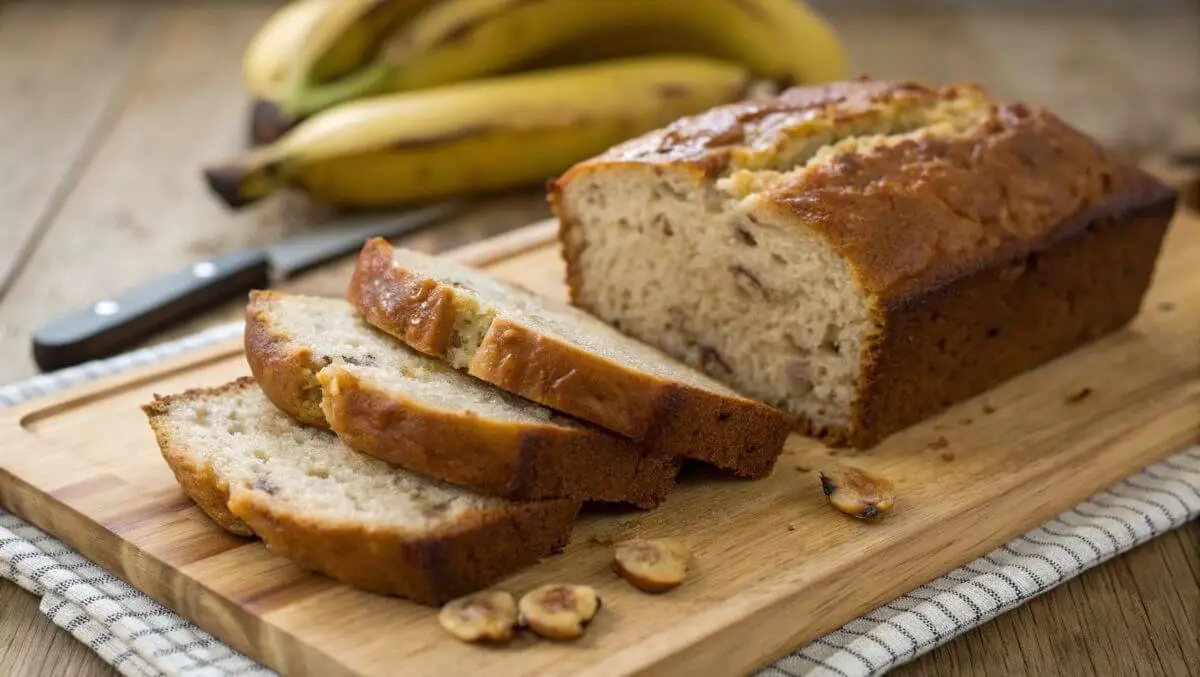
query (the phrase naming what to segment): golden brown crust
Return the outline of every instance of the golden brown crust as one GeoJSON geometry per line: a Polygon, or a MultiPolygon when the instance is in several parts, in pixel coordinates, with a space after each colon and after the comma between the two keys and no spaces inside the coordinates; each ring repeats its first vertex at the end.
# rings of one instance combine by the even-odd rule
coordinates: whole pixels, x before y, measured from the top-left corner
{"type": "Polygon", "coordinates": [[[655,423],[657,389],[645,385],[645,374],[626,367],[542,333],[521,323],[501,316],[492,321],[468,368],[471,375],[532,400],[590,421],[601,422],[607,428],[628,437],[641,438],[655,423]]]}
{"type": "Polygon", "coordinates": [[[392,273],[392,246],[383,238],[375,238],[366,242],[358,257],[347,292],[347,300],[359,310],[370,324],[399,339],[414,349],[432,356],[445,357],[452,339],[455,311],[453,307],[454,295],[453,288],[424,278],[413,276],[398,276],[392,273]]]}
{"type": "Polygon", "coordinates": [[[630,442],[589,427],[570,427],[560,424],[502,423],[425,409],[394,392],[378,390],[363,382],[348,370],[333,366],[319,375],[326,392],[324,406],[333,429],[348,446],[394,464],[479,490],[483,493],[517,499],[562,497],[630,503],[648,509],[659,504],[673,486],[679,462],[673,457],[644,454],[630,442]]]}
{"type": "MultiPolygon", "coordinates": [[[[187,450],[173,439],[166,425],[165,418],[172,403],[200,394],[211,394],[213,389],[192,389],[176,395],[164,396],[154,395],[154,400],[142,407],[155,434],[160,451],[185,493],[212,519],[221,527],[239,536],[254,536],[254,531],[228,509],[229,488],[207,464],[199,465],[193,462],[187,450]]],[[[246,376],[215,390],[232,392],[245,387],[253,381],[246,376]]]]}
{"type": "Polygon", "coordinates": [[[1173,201],[1168,199],[1123,215],[1094,220],[1051,247],[1012,260],[1009,264],[982,271],[883,310],[882,326],[886,328],[868,349],[863,381],[867,386],[858,393],[852,430],[830,432],[830,441],[867,449],[890,434],[1126,325],[1137,314],[1143,296],[1150,283],[1161,242],[1173,212],[1173,201]]]}
{"type": "Polygon", "coordinates": [[[505,509],[482,511],[460,518],[453,527],[418,536],[401,531],[390,531],[354,523],[336,524],[308,519],[304,515],[274,510],[259,492],[239,488],[233,492],[228,508],[253,528],[273,553],[291,559],[303,568],[317,571],[361,589],[382,594],[398,595],[426,605],[437,605],[485,587],[547,555],[561,550],[568,540],[580,503],[568,500],[549,500],[513,504],[505,509]]]}
{"type": "Polygon", "coordinates": [[[275,292],[254,290],[250,292],[249,299],[245,312],[244,346],[246,358],[254,378],[268,398],[284,412],[309,425],[324,428],[329,427],[320,406],[322,394],[316,375],[329,362],[315,359],[310,350],[296,345],[289,336],[281,334],[275,330],[268,315],[270,304],[276,296],[275,292]]]}
{"type": "MultiPolygon", "coordinates": [[[[607,360],[579,347],[544,334],[502,313],[492,322],[468,369],[470,374],[513,393],[635,439],[654,455],[677,456],[705,461],[751,478],[769,473],[792,426],[792,416],[753,400],[721,394],[672,381],[607,360]]],[[[363,250],[347,296],[370,323],[406,342],[414,335],[407,328],[418,327],[417,337],[449,337],[436,343],[418,339],[414,348],[444,357],[445,347],[455,340],[455,287],[393,264],[392,247],[384,240],[375,240],[363,250]],[[437,303],[426,303],[423,299],[438,299],[437,303]],[[411,293],[421,289],[424,297],[411,293]]]]}
{"type": "Polygon", "coordinates": [[[470,374],[522,396],[630,436],[659,453],[701,460],[749,477],[759,477],[769,473],[793,424],[790,415],[754,401],[723,396],[684,384],[671,382],[612,362],[573,345],[539,334],[536,330],[509,319],[495,319],[470,364],[470,374]]]}
{"type": "Polygon", "coordinates": [[[769,191],[762,199],[794,216],[795,222],[820,236],[850,264],[864,291],[882,305],[907,299],[1029,252],[1046,248],[1099,217],[1164,198],[1168,190],[1146,174],[1113,158],[1091,139],[1075,131],[1048,112],[1017,105],[1000,107],[983,123],[959,137],[928,136],[845,154],[769,191]]]}
{"type": "Polygon", "coordinates": [[[576,172],[589,171],[596,167],[629,164],[645,164],[696,169],[710,176],[726,171],[748,149],[769,153],[785,145],[790,135],[783,130],[806,128],[814,120],[846,126],[858,123],[897,119],[908,113],[946,99],[979,96],[982,92],[976,85],[964,84],[935,88],[918,83],[859,80],[789,88],[773,98],[750,100],[718,106],[696,115],[683,117],[667,126],[630,140],[568,170],[554,183],[562,185],[574,179],[576,172]]]}

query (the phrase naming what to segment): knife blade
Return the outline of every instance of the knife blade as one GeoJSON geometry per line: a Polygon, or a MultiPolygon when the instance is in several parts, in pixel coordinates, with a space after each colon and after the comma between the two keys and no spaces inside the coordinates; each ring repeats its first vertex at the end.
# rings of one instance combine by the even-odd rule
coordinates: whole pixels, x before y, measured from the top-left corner
{"type": "Polygon", "coordinates": [[[321,232],[296,236],[259,248],[230,251],[192,264],[182,270],[142,283],[113,298],[104,299],[55,319],[40,327],[33,335],[33,357],[40,370],[49,371],[116,354],[158,330],[256,288],[264,288],[318,265],[359,250],[367,239],[374,237],[395,238],[447,218],[464,210],[469,202],[449,202],[436,204],[400,214],[365,214],[339,218],[324,225],[321,232]]]}

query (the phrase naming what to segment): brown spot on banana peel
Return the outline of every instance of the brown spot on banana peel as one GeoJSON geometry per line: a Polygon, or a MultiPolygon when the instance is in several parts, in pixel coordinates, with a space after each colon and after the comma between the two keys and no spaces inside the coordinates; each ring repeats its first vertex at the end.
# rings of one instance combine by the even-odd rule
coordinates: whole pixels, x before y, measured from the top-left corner
{"type": "Polygon", "coordinates": [[[433,148],[494,132],[503,131],[504,128],[498,125],[484,124],[464,126],[442,134],[436,134],[420,137],[410,137],[396,140],[389,147],[390,149],[404,151],[433,148]]]}
{"type": "MultiPolygon", "coordinates": [[[[443,146],[475,137],[489,134],[521,131],[499,124],[475,124],[461,127],[452,131],[420,137],[411,137],[397,140],[387,147],[392,150],[406,151],[433,148],[443,146]]],[[[544,126],[550,131],[566,128],[581,128],[597,124],[598,118],[586,115],[580,115],[544,126]]],[[[641,129],[642,122],[624,115],[605,119],[603,123],[617,129],[628,129],[632,133],[641,129]]],[[[551,185],[551,179],[547,185],[551,185]]]]}
{"type": "Polygon", "coordinates": [[[656,93],[659,98],[666,99],[674,99],[686,97],[693,90],[687,86],[679,83],[666,83],[659,85],[656,89],[656,93]]]}

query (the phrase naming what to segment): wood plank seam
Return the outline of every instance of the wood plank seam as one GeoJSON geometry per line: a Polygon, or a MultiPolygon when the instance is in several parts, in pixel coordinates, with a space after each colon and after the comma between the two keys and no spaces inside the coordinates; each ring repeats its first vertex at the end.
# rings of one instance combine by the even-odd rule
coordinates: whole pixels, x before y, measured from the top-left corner
{"type": "Polygon", "coordinates": [[[151,14],[138,29],[134,60],[138,65],[132,67],[123,75],[119,86],[115,88],[92,127],[87,133],[77,155],[72,161],[52,191],[45,210],[35,219],[33,228],[24,241],[18,244],[18,253],[12,266],[0,280],[0,302],[4,301],[6,295],[24,271],[32,256],[62,208],[94,160],[104,141],[114,128],[126,109],[134,90],[134,85],[145,67],[142,61],[150,46],[152,37],[161,15],[160,7],[152,7],[151,14]]]}

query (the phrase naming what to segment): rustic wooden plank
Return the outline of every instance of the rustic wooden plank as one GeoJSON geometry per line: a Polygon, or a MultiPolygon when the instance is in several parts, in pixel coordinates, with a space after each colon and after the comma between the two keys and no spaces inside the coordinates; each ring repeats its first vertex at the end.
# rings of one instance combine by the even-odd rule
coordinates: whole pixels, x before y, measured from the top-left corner
{"type": "Polygon", "coordinates": [[[915,79],[943,82],[968,80],[978,82],[1000,97],[1024,100],[1049,107],[1064,118],[1103,141],[1138,155],[1200,146],[1200,117],[1190,112],[1200,109],[1200,81],[1186,64],[1200,63],[1200,34],[1195,30],[1200,14],[1197,10],[1131,13],[1120,17],[1093,13],[1042,17],[994,8],[983,10],[946,9],[928,14],[878,9],[851,13],[831,8],[829,15],[845,36],[854,69],[877,77],[915,79]]]}
{"type": "MultiPolygon", "coordinates": [[[[1061,21],[1035,21],[1025,14],[997,12],[975,13],[965,20],[958,41],[990,56],[980,78],[999,94],[1049,107],[1068,121],[1107,144],[1136,155],[1200,145],[1200,118],[1184,111],[1195,111],[1200,103],[1200,80],[1177,69],[1184,63],[1200,63],[1200,34],[1195,29],[1200,13],[1195,11],[1133,14],[1116,19],[1104,16],[1079,16],[1061,21]]],[[[959,52],[951,49],[942,52],[949,61],[957,61],[959,52]]]]}
{"type": "Polygon", "coordinates": [[[125,86],[158,10],[155,6],[134,2],[78,2],[16,3],[5,7],[0,22],[0,91],[3,95],[0,117],[0,202],[4,207],[4,217],[0,224],[0,298],[78,177],[80,170],[120,112],[125,86]]]}
{"type": "Polygon", "coordinates": [[[1188,558],[1200,554],[1200,523],[1192,522],[1090,571],[1043,596],[1005,614],[892,673],[898,677],[968,676],[1034,674],[1078,675],[1091,677],[1120,674],[1143,674],[1187,677],[1200,660],[1200,570],[1189,567],[1188,558]],[[1144,611],[1145,617],[1134,623],[1128,617],[1130,604],[1144,611]],[[1137,588],[1128,595],[1119,594],[1115,588],[1123,585],[1137,588]]]}
{"type": "Polygon", "coordinates": [[[85,645],[44,617],[38,609],[39,599],[9,581],[0,579],[0,673],[9,677],[44,675],[87,677],[114,677],[118,673],[85,645]]]}
{"type": "Polygon", "coordinates": [[[74,188],[0,304],[0,353],[11,356],[2,381],[32,370],[29,339],[34,328],[55,315],[121,291],[153,275],[166,273],[222,248],[258,244],[307,227],[318,215],[286,201],[276,201],[272,208],[232,216],[207,195],[200,174],[201,165],[244,146],[246,96],[239,86],[241,54],[251,35],[271,11],[273,2],[249,3],[178,3],[167,6],[148,41],[142,63],[130,83],[123,114],[86,164],[74,188]]]}

